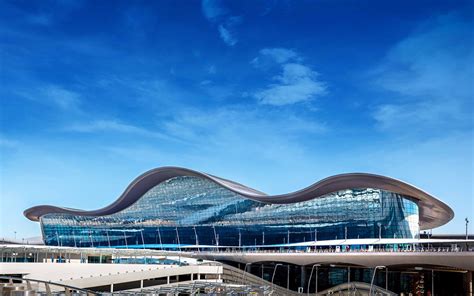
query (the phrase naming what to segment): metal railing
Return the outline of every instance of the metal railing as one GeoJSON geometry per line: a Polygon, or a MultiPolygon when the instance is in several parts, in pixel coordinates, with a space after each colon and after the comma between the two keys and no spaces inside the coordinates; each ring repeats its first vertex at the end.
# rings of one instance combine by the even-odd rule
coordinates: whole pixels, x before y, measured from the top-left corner
{"type": "Polygon", "coordinates": [[[33,292],[50,296],[61,294],[68,296],[74,295],[82,295],[89,296],[98,295],[97,293],[90,290],[76,287],[59,283],[48,281],[36,279],[15,277],[9,276],[0,276],[0,280],[8,280],[8,283],[1,283],[0,288],[1,295],[9,295],[13,291],[33,292]],[[39,291],[39,284],[44,284],[44,291],[39,291]],[[33,289],[32,283],[38,284],[37,290],[33,289]],[[51,286],[59,287],[61,289],[52,289],[51,286]],[[18,282],[20,283],[15,283],[15,281],[18,282]]]}

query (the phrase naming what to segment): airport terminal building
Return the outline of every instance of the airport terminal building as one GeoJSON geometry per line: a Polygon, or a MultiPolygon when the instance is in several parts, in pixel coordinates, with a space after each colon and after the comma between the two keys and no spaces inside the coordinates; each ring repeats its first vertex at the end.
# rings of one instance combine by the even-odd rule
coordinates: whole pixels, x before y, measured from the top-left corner
{"type": "Polygon", "coordinates": [[[253,288],[268,292],[275,291],[276,295],[291,295],[303,292],[326,296],[341,291],[364,291],[365,295],[375,287],[380,295],[434,295],[466,295],[472,292],[474,261],[474,241],[467,236],[451,235],[447,237],[425,235],[426,231],[444,225],[454,217],[452,209],[437,198],[414,186],[389,177],[364,173],[353,173],[330,176],[298,191],[279,195],[270,195],[238,183],[208,174],[177,167],[163,167],[148,171],[135,179],[115,201],[103,208],[95,210],[82,210],[49,205],[40,205],[25,210],[24,215],[29,219],[40,223],[45,246],[15,245],[0,245],[0,259],[11,275],[23,272],[17,262],[42,262],[42,265],[25,263],[31,270],[28,276],[48,274],[37,268],[50,268],[57,271],[58,279],[64,280],[69,268],[72,274],[66,283],[96,291],[125,291],[152,286],[157,289],[168,289],[170,285],[187,285],[188,292],[193,290],[197,281],[208,281],[200,284],[228,284],[242,289],[253,288]],[[183,266],[180,258],[196,261],[190,266],[183,266]],[[97,276],[90,273],[99,266],[105,270],[97,276]],[[84,269],[78,279],[74,278],[74,271],[84,269]],[[52,262],[69,264],[57,264],[55,268],[51,267],[52,262]],[[96,264],[88,269],[87,264],[96,264]]]}
{"type": "Polygon", "coordinates": [[[102,209],[88,211],[52,206],[35,206],[23,212],[28,219],[40,222],[45,245],[80,247],[113,247],[170,249],[194,247],[245,248],[259,246],[281,246],[312,241],[373,238],[400,239],[411,239],[419,237],[420,230],[432,229],[445,224],[453,218],[453,211],[444,203],[427,193],[411,185],[395,179],[378,175],[359,173],[344,174],[328,177],[308,187],[292,193],[272,196],[229,180],[184,168],[172,167],[163,167],[146,172],[134,180],[117,200],[102,209]]]}

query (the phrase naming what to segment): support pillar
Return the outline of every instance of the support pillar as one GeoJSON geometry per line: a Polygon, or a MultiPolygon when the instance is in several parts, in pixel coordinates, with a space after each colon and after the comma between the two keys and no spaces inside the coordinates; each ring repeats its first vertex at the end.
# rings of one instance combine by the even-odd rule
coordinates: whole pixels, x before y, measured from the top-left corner
{"type": "Polygon", "coordinates": [[[287,288],[289,291],[289,286],[290,286],[289,282],[290,276],[290,266],[288,263],[287,268],[287,288]]]}
{"type": "Polygon", "coordinates": [[[350,265],[347,269],[347,277],[348,291],[348,295],[350,295],[350,265]]]}
{"type": "Polygon", "coordinates": [[[306,281],[306,270],[305,266],[301,266],[300,268],[301,272],[300,287],[303,287],[303,289],[307,286],[306,281]]]}
{"type": "Polygon", "coordinates": [[[464,289],[466,293],[466,295],[470,296],[474,296],[473,285],[473,271],[467,271],[464,275],[464,284],[465,288],[464,289]]]}

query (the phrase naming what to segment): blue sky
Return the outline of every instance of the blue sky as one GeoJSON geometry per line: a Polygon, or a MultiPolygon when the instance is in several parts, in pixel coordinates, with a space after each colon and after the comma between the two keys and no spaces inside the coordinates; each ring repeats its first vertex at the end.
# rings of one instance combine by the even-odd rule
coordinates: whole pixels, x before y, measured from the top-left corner
{"type": "Polygon", "coordinates": [[[23,210],[34,205],[51,204],[84,209],[95,209],[111,203],[136,176],[149,169],[166,165],[183,166],[234,180],[271,194],[284,193],[299,189],[330,175],[348,172],[369,172],[391,176],[413,184],[438,197],[454,209],[456,216],[449,224],[437,229],[433,233],[463,233],[465,216],[474,222],[473,97],[474,60],[473,1],[265,1],[43,1],[0,1],[1,69],[0,196],[0,236],[30,237],[40,235],[39,226],[23,217],[23,210]]]}

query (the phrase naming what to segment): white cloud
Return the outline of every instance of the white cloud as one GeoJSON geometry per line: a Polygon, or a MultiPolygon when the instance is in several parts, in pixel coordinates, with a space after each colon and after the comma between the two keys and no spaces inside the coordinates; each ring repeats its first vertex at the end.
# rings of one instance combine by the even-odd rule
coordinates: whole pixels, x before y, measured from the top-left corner
{"type": "Polygon", "coordinates": [[[0,135],[0,147],[5,148],[15,148],[19,146],[21,144],[17,141],[12,139],[10,139],[2,135],[0,135]]]}
{"type": "Polygon", "coordinates": [[[281,67],[281,74],[273,77],[274,83],[269,84],[266,89],[260,90],[254,93],[254,97],[262,104],[281,106],[307,101],[326,94],[327,90],[326,83],[318,79],[319,74],[308,66],[301,63],[301,57],[295,51],[282,48],[267,48],[260,51],[260,56],[253,60],[252,63],[257,66],[260,57],[269,57],[281,67]]]}
{"type": "Polygon", "coordinates": [[[206,18],[210,21],[212,22],[216,21],[218,17],[228,14],[228,10],[222,5],[221,1],[217,0],[203,0],[201,4],[203,13],[206,18]]]}
{"type": "Polygon", "coordinates": [[[282,162],[288,161],[288,155],[292,155],[291,160],[297,158],[306,153],[306,147],[303,143],[326,130],[325,126],[311,119],[291,113],[272,112],[249,108],[248,106],[234,106],[205,111],[193,109],[189,109],[176,114],[173,119],[164,124],[165,133],[178,137],[186,143],[195,146],[197,153],[217,152],[221,151],[227,155],[241,159],[249,156],[253,159],[257,157],[282,162]]]}
{"type": "Polygon", "coordinates": [[[280,63],[284,63],[290,60],[301,60],[301,59],[298,54],[294,51],[290,49],[280,48],[265,48],[260,51],[260,55],[271,57],[275,62],[280,63]]]}
{"type": "Polygon", "coordinates": [[[80,111],[80,107],[81,103],[80,94],[75,92],[56,85],[47,85],[49,86],[40,87],[35,89],[31,89],[19,91],[15,92],[20,96],[30,100],[42,103],[51,104],[64,110],[73,111],[80,111]]]}
{"type": "Polygon", "coordinates": [[[120,122],[116,120],[95,120],[90,122],[84,123],[80,123],[74,124],[63,129],[67,131],[87,133],[108,132],[128,133],[129,134],[142,136],[153,137],[161,138],[169,140],[171,138],[163,134],[132,125],[120,122]]]}
{"type": "Polygon", "coordinates": [[[222,25],[220,25],[219,24],[218,29],[220,36],[225,43],[230,46],[234,46],[237,42],[237,39],[233,36],[231,32],[222,25]]]}
{"type": "Polygon", "coordinates": [[[80,96],[78,93],[59,87],[55,86],[51,86],[43,89],[44,94],[53,102],[59,107],[65,110],[78,109],[80,104],[80,96]]]}
{"type": "Polygon", "coordinates": [[[217,72],[216,67],[215,65],[210,65],[207,69],[208,74],[212,74],[211,75],[216,73],[217,72]]]}
{"type": "Polygon", "coordinates": [[[47,26],[51,25],[53,23],[52,18],[50,15],[42,14],[34,14],[32,15],[31,15],[26,18],[28,22],[34,25],[47,26]]]}
{"type": "Polygon", "coordinates": [[[218,32],[220,37],[226,45],[230,46],[234,46],[238,41],[237,37],[236,39],[235,27],[242,22],[242,17],[238,16],[229,15],[229,11],[220,1],[214,0],[202,0],[202,8],[203,14],[206,18],[209,21],[213,24],[217,25],[218,32]]]}
{"type": "Polygon", "coordinates": [[[401,41],[392,48],[374,74],[375,83],[382,88],[391,92],[396,99],[391,102],[377,106],[373,116],[382,129],[391,129],[412,127],[412,129],[430,128],[442,126],[448,127],[459,127],[472,125],[472,99],[474,92],[472,85],[474,78],[474,59],[472,43],[465,42],[472,39],[472,22],[467,22],[454,15],[448,15],[424,23],[418,30],[401,41]]]}

